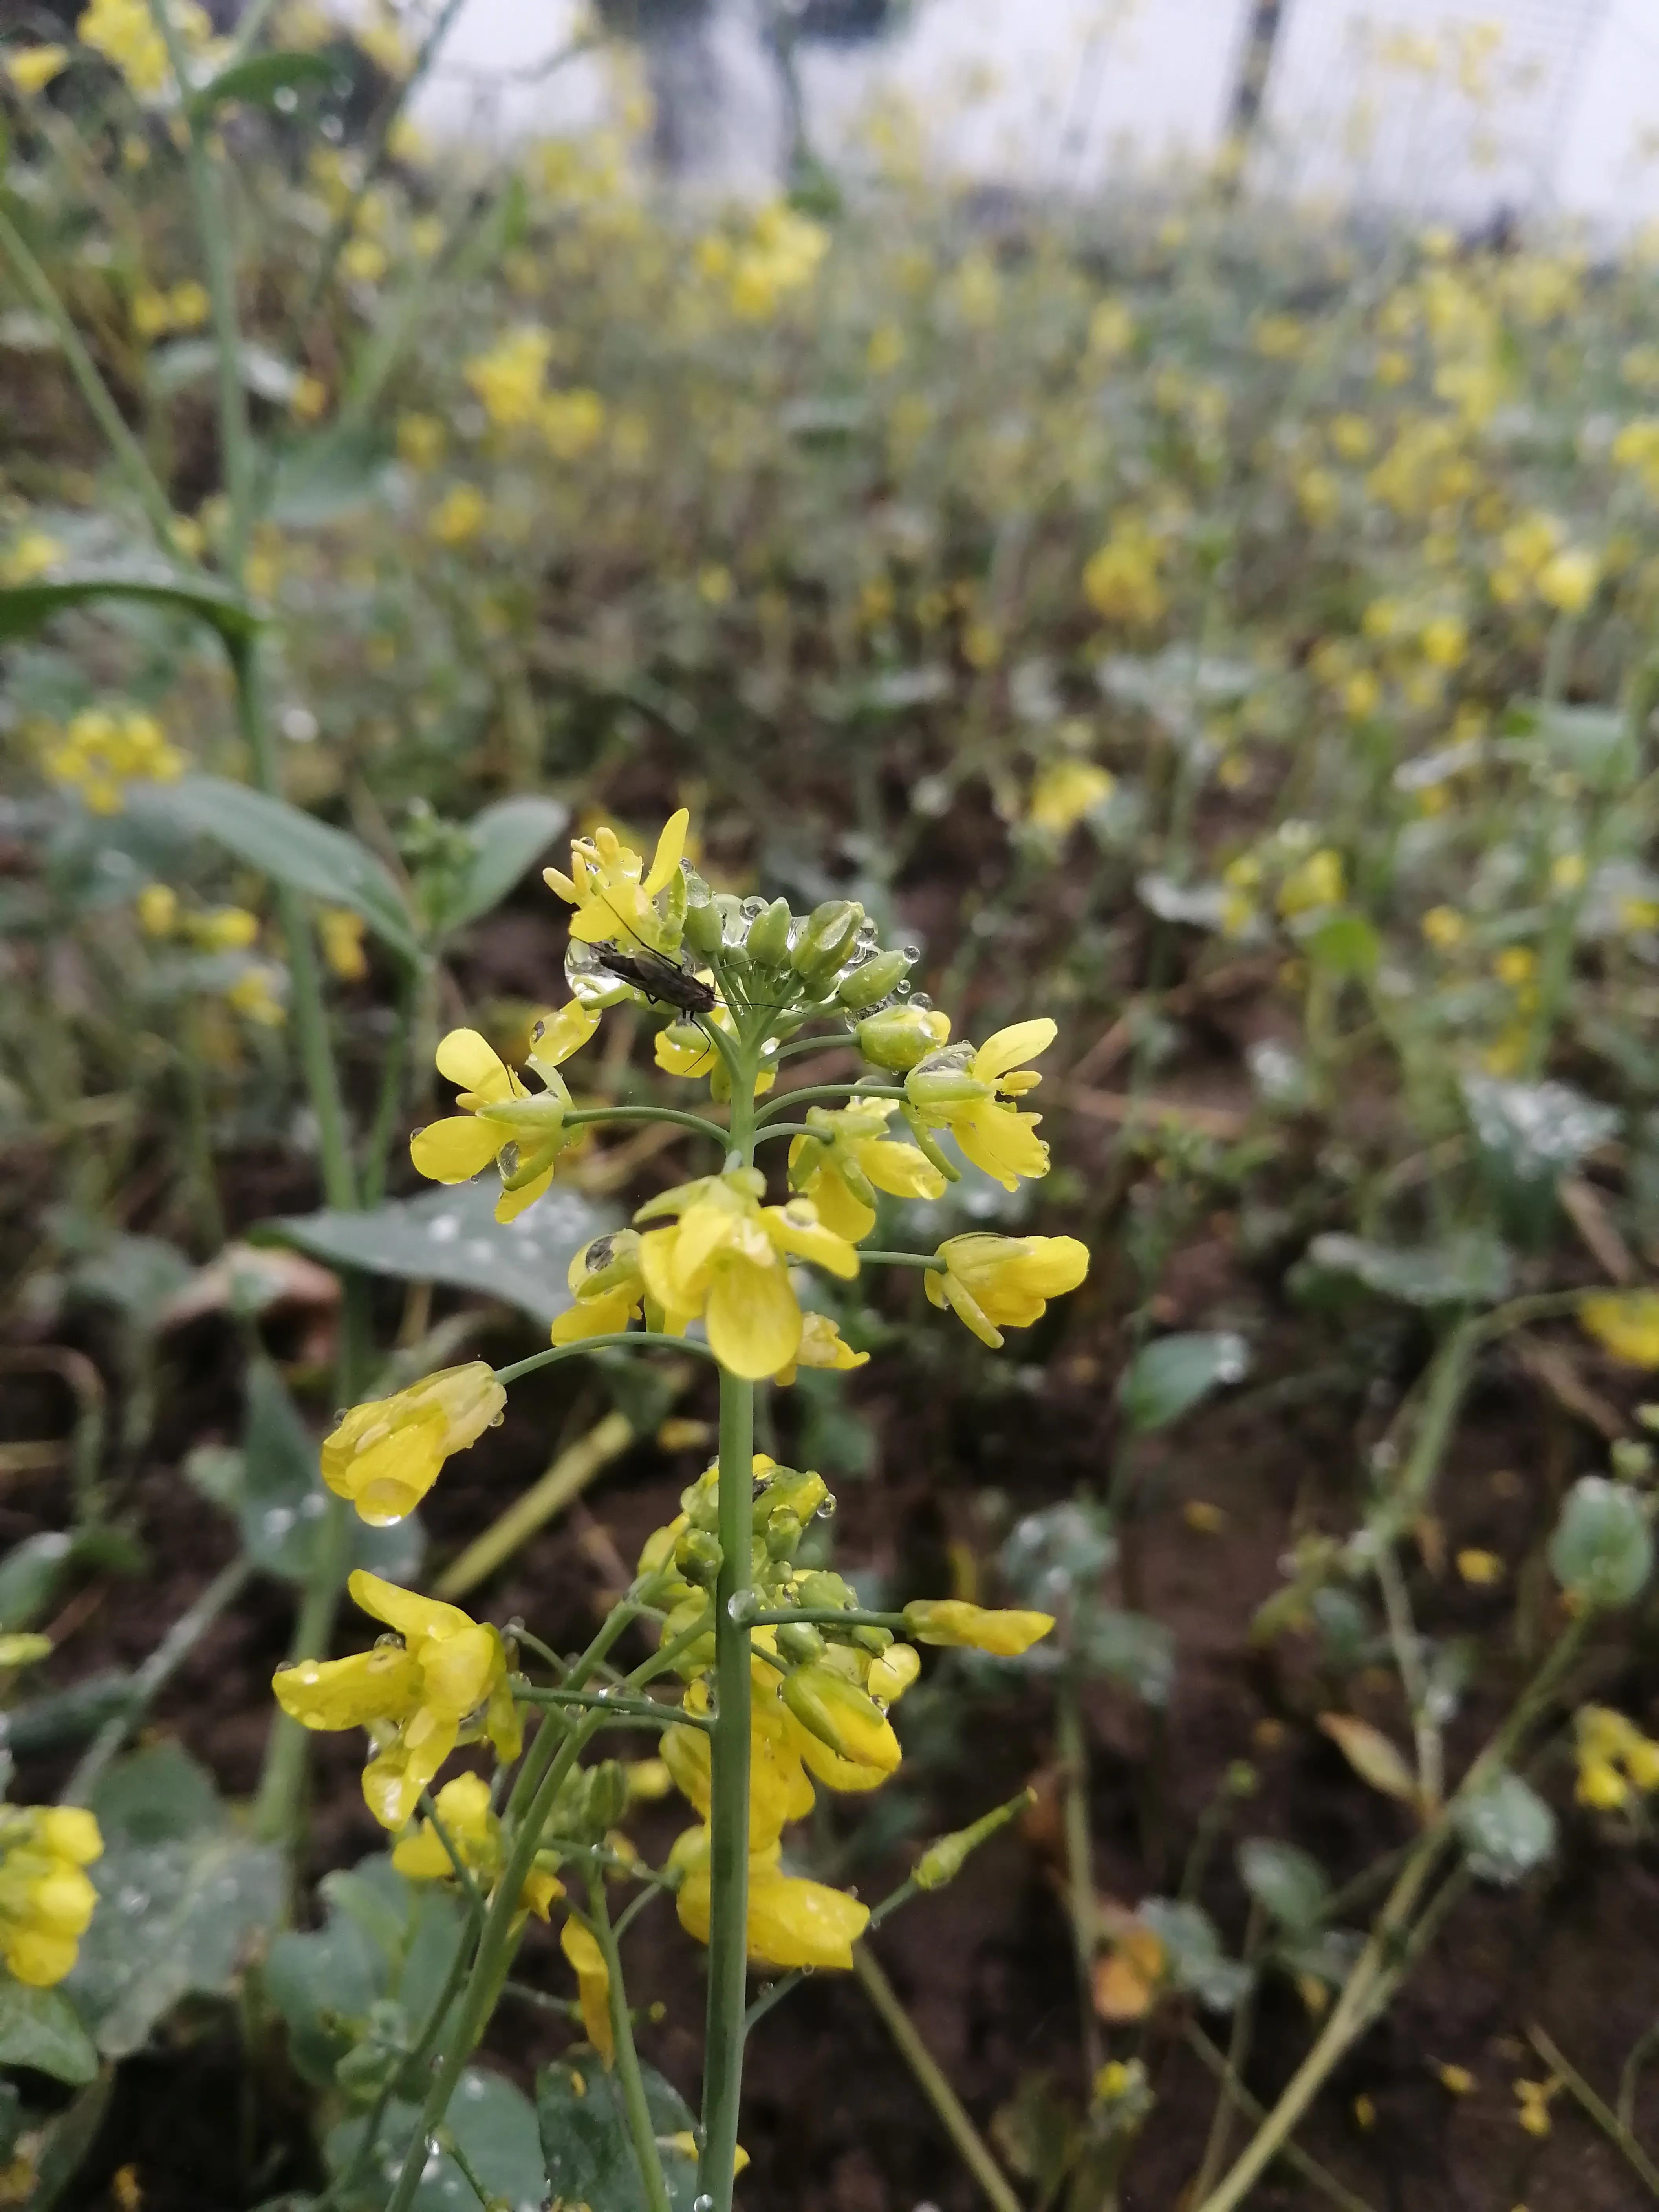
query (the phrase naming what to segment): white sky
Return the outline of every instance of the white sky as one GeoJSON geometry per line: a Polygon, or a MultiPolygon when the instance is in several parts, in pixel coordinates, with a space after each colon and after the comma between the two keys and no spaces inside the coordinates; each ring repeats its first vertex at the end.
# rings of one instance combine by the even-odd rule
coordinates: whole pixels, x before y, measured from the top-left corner
{"type": "MultiPolygon", "coordinates": [[[[1659,216],[1659,161],[1642,158],[1643,133],[1659,131],[1659,0],[1289,0],[1270,109],[1274,173],[1307,190],[1358,191],[1423,211],[1474,212],[1495,205],[1553,206],[1608,224],[1659,216]],[[1502,25],[1486,152],[1471,151],[1480,118],[1448,81],[1364,61],[1366,33],[1412,29],[1446,44],[1480,21],[1502,25]],[[1342,138],[1358,100],[1368,92],[1375,112],[1369,151],[1358,157],[1342,138]]],[[[812,50],[805,70],[813,130],[830,153],[849,146],[872,100],[900,92],[927,117],[932,158],[961,174],[1087,191],[1126,163],[1152,168],[1212,149],[1235,64],[1246,0],[917,0],[911,25],[896,39],[850,53],[812,50]]],[[[584,58],[540,85],[510,87],[479,107],[475,74],[524,70],[562,43],[575,18],[570,0],[466,0],[440,69],[416,104],[433,127],[514,131],[571,128],[603,110],[602,67],[584,58]]],[[[753,33],[749,0],[727,0],[714,42],[727,122],[720,174],[735,184],[762,184],[773,173],[778,130],[775,87],[753,33]]]]}

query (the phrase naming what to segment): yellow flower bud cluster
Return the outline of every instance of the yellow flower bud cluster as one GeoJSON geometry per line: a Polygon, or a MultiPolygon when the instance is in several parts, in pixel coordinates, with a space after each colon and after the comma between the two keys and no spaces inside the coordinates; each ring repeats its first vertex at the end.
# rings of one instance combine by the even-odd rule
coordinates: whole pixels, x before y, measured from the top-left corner
{"type": "Polygon", "coordinates": [[[830,246],[830,235],[823,228],[781,201],[763,205],[752,214],[746,234],[734,239],[715,232],[700,240],[694,253],[698,271],[720,287],[734,315],[742,321],[762,321],[772,318],[785,298],[809,286],[830,246]]]}
{"type": "Polygon", "coordinates": [[[134,331],[147,342],[172,331],[181,331],[201,328],[208,320],[211,305],[204,285],[196,279],[186,279],[165,292],[147,285],[134,295],[131,309],[134,331]]]}
{"type": "Polygon", "coordinates": [[[1576,1794],[1579,1802],[1597,1810],[1616,1810],[1628,1803],[1633,1791],[1645,1796],[1659,1789],[1659,1742],[1644,1735],[1626,1717],[1606,1706],[1585,1705],[1575,1714],[1576,1753],[1577,1770],[1576,1794]]]}
{"type": "Polygon", "coordinates": [[[28,1808],[0,1807],[0,1956],[16,1979],[40,1988],[61,1982],[76,1963],[79,1938],[89,1926],[98,1894],[85,1869],[101,1856],[104,1844],[92,1813],[75,1807],[28,1808]]]}
{"type": "MultiPolygon", "coordinates": [[[[76,21],[76,33],[82,43],[100,53],[118,70],[131,91],[141,99],[152,98],[166,90],[172,78],[166,46],[146,0],[93,0],[76,21]]],[[[172,16],[185,43],[197,52],[207,47],[212,35],[212,22],[196,0],[177,0],[172,16]]]]}
{"type": "Polygon", "coordinates": [[[44,773],[52,782],[76,791],[92,813],[111,816],[121,811],[126,785],[135,782],[172,782],[181,775],[186,764],[184,755],[169,742],[160,722],[150,714],[133,708],[84,708],[45,741],[40,758],[44,773]]]}

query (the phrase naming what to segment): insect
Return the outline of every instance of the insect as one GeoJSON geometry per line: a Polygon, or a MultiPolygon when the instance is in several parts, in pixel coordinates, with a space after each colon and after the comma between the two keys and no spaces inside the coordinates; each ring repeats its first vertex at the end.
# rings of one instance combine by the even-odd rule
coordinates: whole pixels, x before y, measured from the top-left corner
{"type": "Polygon", "coordinates": [[[596,963],[601,969],[644,993],[648,999],[692,1014],[710,1013],[719,1003],[714,988],[678,963],[644,945],[637,954],[622,951],[610,945],[594,947],[596,963]]]}

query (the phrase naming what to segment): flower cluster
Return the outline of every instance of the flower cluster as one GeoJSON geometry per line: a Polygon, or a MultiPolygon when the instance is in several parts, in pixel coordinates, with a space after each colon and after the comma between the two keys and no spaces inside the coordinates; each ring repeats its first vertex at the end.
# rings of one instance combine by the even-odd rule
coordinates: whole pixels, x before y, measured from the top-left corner
{"type": "Polygon", "coordinates": [[[88,808],[95,814],[112,815],[121,811],[126,785],[135,782],[173,782],[181,775],[185,765],[185,756],[169,742],[157,718],[139,709],[84,708],[46,741],[41,752],[41,766],[50,781],[77,791],[88,808]]]}
{"type": "Polygon", "coordinates": [[[103,1844],[94,1816],[81,1808],[62,1806],[47,1808],[0,1807],[0,1956],[13,1976],[34,1987],[48,1987],[62,1980],[75,1965],[79,1939],[89,1924],[98,1895],[85,1869],[102,1855],[103,1844]]]}
{"type": "Polygon", "coordinates": [[[1597,1810],[1613,1810],[1626,1805],[1633,1791],[1645,1796],[1659,1789],[1659,1744],[1642,1733],[1626,1717],[1606,1706],[1585,1705],[1575,1716],[1577,1777],[1576,1794],[1580,1802],[1597,1810]]]}

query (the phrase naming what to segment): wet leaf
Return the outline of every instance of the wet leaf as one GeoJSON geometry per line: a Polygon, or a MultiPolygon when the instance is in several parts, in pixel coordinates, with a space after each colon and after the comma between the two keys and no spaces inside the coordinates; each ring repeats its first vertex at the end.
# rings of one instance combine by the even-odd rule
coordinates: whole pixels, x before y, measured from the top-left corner
{"type": "Polygon", "coordinates": [[[1322,1274],[1346,1278],[1383,1297],[1424,1310],[1461,1304],[1483,1306],[1498,1303],[1508,1294],[1512,1273],[1509,1255],[1498,1240],[1476,1234],[1427,1248],[1392,1247],[1334,1232],[1315,1237],[1307,1252],[1307,1262],[1322,1274]]]}
{"type": "Polygon", "coordinates": [[[131,1753],[106,1769],[93,1795],[92,1808],[106,1842],[117,1838],[137,1846],[180,1840],[222,1829],[225,1816],[211,1773],[178,1743],[167,1742],[131,1753]]]}
{"type": "Polygon", "coordinates": [[[1137,1433],[1147,1433],[1168,1427],[1218,1389],[1240,1382],[1249,1370],[1249,1352],[1244,1339],[1233,1331],[1182,1333],[1155,1340],[1141,1347],[1121,1377],[1118,1394],[1124,1417],[1137,1433]]]}
{"type": "Polygon", "coordinates": [[[1478,1792],[1459,1800],[1452,1817],[1471,1872],[1480,1879],[1510,1887],[1552,1856],[1555,1847],[1558,1824],[1549,1806],[1521,1777],[1504,1770],[1478,1792]]]}
{"type": "Polygon", "coordinates": [[[49,581],[36,581],[0,588],[0,642],[28,635],[62,611],[104,601],[125,601],[151,605],[194,615],[234,641],[248,637],[258,626],[258,617],[246,602],[224,585],[208,575],[173,569],[159,564],[136,564],[118,568],[88,570],[49,581]]]}
{"type": "MultiPolygon", "coordinates": [[[[1174,1683],[1176,1647],[1174,1633],[1165,1624],[1149,1616],[1095,1602],[1086,1602],[1079,1608],[1072,1640],[1072,1652],[1083,1672],[1117,1682],[1156,1707],[1167,1705],[1174,1683]]],[[[1066,1654],[1056,1638],[1043,1640],[1052,1650],[1042,1664],[1049,1667],[1064,1663],[1066,1654]]],[[[1036,1644],[1027,1661],[1043,1647],[1036,1644]]]]}
{"type": "MultiPolygon", "coordinates": [[[[542,2212],[545,2197],[536,2111],[521,2092],[501,2075],[471,2066],[460,2075],[444,2124],[485,2189],[513,2212],[542,2212]]],[[[394,2100],[385,2113],[378,2154],[358,2187],[340,2196],[341,2212],[380,2212],[421,2122],[419,2106],[394,2100]]],[[[454,2159],[443,2153],[428,2161],[410,2203],[410,2212],[480,2212],[478,2197],[454,2159]]],[[[323,2152],[331,2174],[350,2169],[368,2122],[360,2118],[345,2121],[329,2131],[323,2152]]]]}
{"type": "Polygon", "coordinates": [[[258,54],[228,66],[195,92],[186,104],[188,112],[198,119],[207,117],[218,106],[234,100],[269,107],[280,94],[305,86],[326,86],[336,82],[341,75],[336,64],[321,54],[306,51],[277,51],[258,54]]]}
{"type": "MultiPolygon", "coordinates": [[[[547,2188],[550,2191],[552,2212],[574,2212],[580,2205],[592,2212],[638,2212],[642,2190],[617,2078],[596,2061],[586,2066],[563,2061],[541,2069],[537,2077],[537,2107],[547,2188]]],[[[694,2118],[678,2093],[652,2068],[643,2066],[646,2096],[658,2142],[693,2130],[694,2118]]],[[[672,2212],[690,2212],[696,2194],[696,2158],[670,2150],[663,2156],[672,2212]]]]}
{"type": "Polygon", "coordinates": [[[1340,1748],[1355,1772],[1373,1789],[1413,1806],[1419,1802],[1416,1779],[1399,1749],[1379,1729],[1356,1717],[1328,1712],[1318,1716],[1318,1727],[1340,1748]]]}
{"type": "Polygon", "coordinates": [[[1231,2011],[1249,1988],[1253,1978],[1249,1968],[1226,1956],[1213,1923],[1202,1908],[1190,1903],[1158,1897],[1144,1899],[1137,1908],[1137,1918],[1158,1937],[1166,1954],[1168,1976],[1176,1986],[1194,1996],[1209,2010],[1231,2011]]]}
{"type": "Polygon", "coordinates": [[[1000,1565],[1011,1596],[1022,1604],[1051,1611],[1078,1589],[1095,1581],[1116,1558],[1117,1544],[1106,1516],[1101,1509],[1078,1503],[1067,1503],[1022,1516],[1003,1545],[1000,1565]]]}
{"type": "Polygon", "coordinates": [[[568,824],[570,810],[560,801],[543,795],[527,794],[503,799],[482,810],[467,826],[473,849],[453,909],[443,916],[441,927],[446,933],[458,929],[496,907],[568,824]]]}
{"type": "Polygon", "coordinates": [[[72,2004],[59,1989],[31,1988],[7,1975],[0,1975],[0,2065],[31,2067],[72,2087],[82,2086],[96,2076],[99,2056],[72,2004]]]}
{"type": "Polygon", "coordinates": [[[1237,1853],[1238,1872],[1246,1889],[1282,1929],[1299,1933],[1314,1928],[1324,1916],[1330,1893],[1329,1880],[1316,1860],[1296,1845],[1260,1837],[1244,1838],[1237,1853]]]}
{"type": "Polygon", "coordinates": [[[1649,1580],[1654,1563],[1654,1537],[1640,1498],[1629,1488],[1601,1476],[1583,1476],[1568,1493],[1548,1548],[1549,1565],[1561,1587],[1585,1605],[1598,1609],[1623,1606],[1635,1598],[1649,1580]]]}
{"type": "Polygon", "coordinates": [[[474,1183],[436,1189],[363,1212],[326,1210],[267,1224],[261,1233],[280,1237],[320,1260],[406,1280],[429,1280],[510,1301],[544,1326],[571,1304],[566,1271],[577,1249],[618,1223],[619,1215],[557,1185],[514,1223],[504,1226],[494,1219],[499,1186],[488,1177],[474,1183]]]}
{"type": "Polygon", "coordinates": [[[67,1533],[47,1530],[23,1539],[0,1560],[0,1632],[9,1633],[30,1629],[43,1619],[53,1604],[74,1557],[74,1541],[67,1533]]]}

